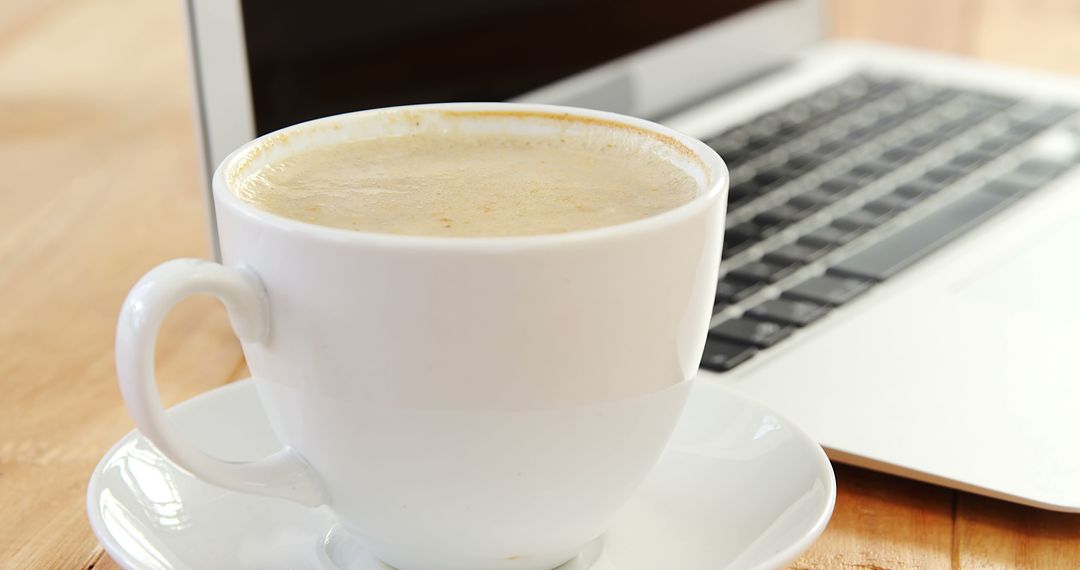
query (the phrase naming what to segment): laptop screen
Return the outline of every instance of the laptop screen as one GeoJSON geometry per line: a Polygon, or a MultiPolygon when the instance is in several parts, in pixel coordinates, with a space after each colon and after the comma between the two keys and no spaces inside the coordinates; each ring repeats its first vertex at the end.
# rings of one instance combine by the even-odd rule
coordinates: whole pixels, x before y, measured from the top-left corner
{"type": "Polygon", "coordinates": [[[394,2],[354,2],[275,0],[241,0],[256,129],[259,135],[305,120],[355,110],[405,104],[451,101],[503,101],[763,2],[759,0],[421,0],[398,0],[394,2]]]}

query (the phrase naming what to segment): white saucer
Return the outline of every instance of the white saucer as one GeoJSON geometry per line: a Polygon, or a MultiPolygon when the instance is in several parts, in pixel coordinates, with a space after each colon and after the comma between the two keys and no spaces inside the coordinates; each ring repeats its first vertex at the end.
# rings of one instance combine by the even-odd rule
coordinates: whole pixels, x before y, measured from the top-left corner
{"type": "MultiPolygon", "coordinates": [[[[685,412],[662,461],[620,515],[608,533],[559,570],[700,570],[722,568],[780,568],[792,561],[820,535],[830,518],[836,496],[833,469],[819,446],[795,426],[756,403],[713,385],[699,383],[693,390],[685,412]]],[[[327,508],[311,509],[286,501],[232,492],[199,481],[170,462],[136,431],[127,435],[104,456],[90,480],[87,505],[92,528],[111,557],[123,567],[133,569],[197,569],[314,568],[348,570],[384,570],[388,568],[365,554],[363,548],[336,527],[327,508]]],[[[278,449],[250,379],[216,389],[173,408],[170,413],[178,428],[208,452],[232,460],[251,460],[278,449]]]]}

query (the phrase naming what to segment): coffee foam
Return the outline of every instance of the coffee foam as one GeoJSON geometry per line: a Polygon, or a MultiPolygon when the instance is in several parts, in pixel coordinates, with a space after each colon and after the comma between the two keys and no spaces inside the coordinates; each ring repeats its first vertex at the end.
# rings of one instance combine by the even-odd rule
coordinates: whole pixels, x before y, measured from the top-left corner
{"type": "Polygon", "coordinates": [[[547,234],[610,225],[654,215],[690,200],[708,183],[704,165],[695,152],[670,136],[627,124],[581,116],[515,110],[467,111],[407,108],[363,113],[301,126],[266,137],[231,163],[225,173],[233,192],[243,200],[274,213],[307,222],[355,230],[416,235],[490,236],[547,234]],[[416,209],[424,211],[423,219],[413,219],[416,209]],[[372,154],[380,157],[375,163],[364,159],[372,154]],[[407,199],[398,195],[411,190],[407,199]]]}
{"type": "Polygon", "coordinates": [[[712,186],[719,173],[712,172],[697,153],[676,138],[641,127],[601,118],[533,110],[454,110],[411,107],[407,108],[391,108],[360,112],[301,124],[265,135],[244,151],[232,157],[223,172],[226,185],[233,191],[248,176],[267,164],[304,150],[349,141],[440,129],[446,132],[468,133],[483,130],[506,133],[574,135],[585,129],[602,129],[625,142],[663,158],[682,169],[704,188],[712,186]]]}

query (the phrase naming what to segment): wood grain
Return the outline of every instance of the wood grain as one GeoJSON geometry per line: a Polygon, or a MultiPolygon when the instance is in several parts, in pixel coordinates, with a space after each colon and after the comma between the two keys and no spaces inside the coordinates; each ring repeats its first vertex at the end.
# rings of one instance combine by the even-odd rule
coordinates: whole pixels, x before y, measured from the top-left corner
{"type": "Polygon", "coordinates": [[[900,570],[949,567],[951,559],[954,493],[947,489],[839,464],[835,468],[838,486],[838,495],[833,517],[827,530],[813,548],[792,565],[792,569],[805,570],[822,568],[887,569],[900,570]]]}
{"type": "MultiPolygon", "coordinates": [[[[178,3],[140,0],[4,0],[0,8],[0,347],[0,568],[115,568],[91,534],[84,510],[85,486],[96,461],[131,425],[116,388],[112,356],[114,322],[123,296],[139,276],[161,260],[207,254],[178,3]]],[[[837,466],[839,496],[833,522],[819,541],[793,568],[1080,568],[1080,517],[1044,512],[854,468],[837,466]]],[[[884,40],[1080,74],[1080,3],[1073,0],[833,0],[832,26],[838,36],[884,40]]],[[[181,303],[164,327],[158,347],[160,390],[167,405],[245,375],[242,356],[221,308],[213,300],[196,298],[181,303]]]]}
{"type": "Polygon", "coordinates": [[[1080,515],[1047,512],[965,493],[958,493],[955,529],[955,553],[958,567],[968,569],[1054,568],[1080,568],[1080,515]]]}
{"type": "MultiPolygon", "coordinates": [[[[103,554],[89,528],[83,506],[87,479],[100,457],[132,425],[119,400],[112,358],[113,331],[120,303],[133,282],[154,264],[175,256],[205,256],[206,248],[178,8],[175,2],[115,0],[96,2],[5,2],[0,7],[0,197],[0,346],[4,346],[0,372],[0,566],[18,568],[69,568],[93,565],[103,554]]],[[[158,350],[163,400],[173,404],[226,381],[242,360],[222,310],[207,299],[191,299],[176,310],[163,331],[158,350]]]]}

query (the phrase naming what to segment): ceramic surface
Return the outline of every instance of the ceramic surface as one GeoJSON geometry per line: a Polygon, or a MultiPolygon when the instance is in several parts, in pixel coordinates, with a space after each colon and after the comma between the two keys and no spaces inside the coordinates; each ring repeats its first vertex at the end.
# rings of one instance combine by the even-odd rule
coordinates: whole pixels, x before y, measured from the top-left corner
{"type": "MultiPolygon", "coordinates": [[[[835,501],[833,470],[821,449],[799,429],[757,403],[713,385],[699,384],[693,388],[686,409],[660,462],[616,518],[608,533],[559,570],[691,570],[781,568],[805,550],[825,528],[835,501]]],[[[337,527],[327,507],[307,508],[293,502],[227,490],[202,482],[174,465],[136,431],[126,436],[105,456],[93,474],[88,491],[88,512],[94,531],[113,559],[128,569],[204,569],[319,568],[331,570],[384,570],[388,567],[374,560],[357,541],[337,527]]],[[[251,460],[280,448],[250,379],[206,393],[168,411],[180,434],[214,455],[229,460],[251,460]]]]}

